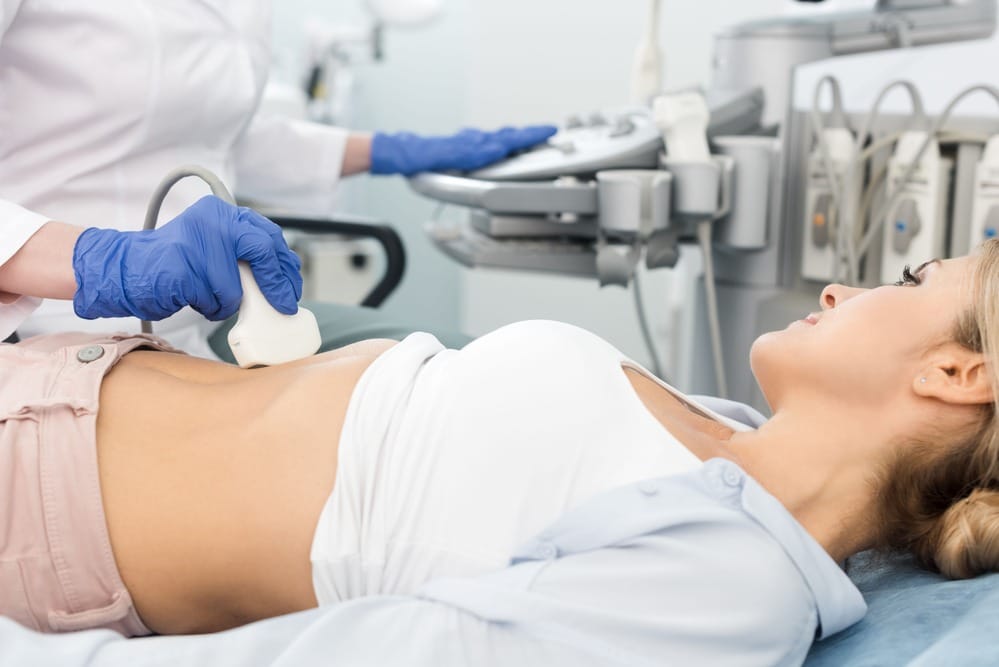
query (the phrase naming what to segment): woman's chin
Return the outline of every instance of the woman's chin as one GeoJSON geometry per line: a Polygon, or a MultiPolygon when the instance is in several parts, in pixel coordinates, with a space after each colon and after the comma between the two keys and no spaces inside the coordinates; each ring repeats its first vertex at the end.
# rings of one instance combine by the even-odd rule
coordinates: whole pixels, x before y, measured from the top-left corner
{"type": "Polygon", "coordinates": [[[762,359],[772,356],[779,353],[780,343],[783,334],[786,330],[766,332],[755,339],[751,346],[750,353],[750,357],[751,367],[755,368],[757,362],[757,358],[762,359]]]}
{"type": "Polygon", "coordinates": [[[768,405],[773,408],[774,404],[772,399],[783,375],[780,370],[781,366],[789,361],[788,356],[789,346],[782,341],[785,330],[766,333],[758,337],[751,346],[750,355],[750,367],[753,375],[768,405]]]}

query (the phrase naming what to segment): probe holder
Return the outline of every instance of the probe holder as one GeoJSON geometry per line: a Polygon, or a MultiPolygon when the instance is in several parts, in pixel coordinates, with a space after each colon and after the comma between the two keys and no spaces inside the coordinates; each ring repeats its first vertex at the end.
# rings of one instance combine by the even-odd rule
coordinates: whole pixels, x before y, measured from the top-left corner
{"type": "MultiPolygon", "coordinates": [[[[596,172],[598,200],[597,233],[595,246],[597,275],[601,286],[612,284],[627,286],[641,257],[642,244],[651,245],[653,238],[669,235],[672,180],[671,174],[660,170],[621,169],[596,172]]],[[[654,257],[659,261],[671,261],[670,265],[676,264],[676,256],[665,258],[662,250],[658,249],[646,257],[654,257]]],[[[672,248],[676,244],[658,242],[657,246],[672,248]]]]}
{"type": "Polygon", "coordinates": [[[700,221],[706,219],[716,220],[725,216],[730,212],[735,168],[735,159],[726,155],[712,155],[710,162],[675,159],[661,153],[660,160],[661,166],[673,175],[673,215],[675,221],[700,221]]]}

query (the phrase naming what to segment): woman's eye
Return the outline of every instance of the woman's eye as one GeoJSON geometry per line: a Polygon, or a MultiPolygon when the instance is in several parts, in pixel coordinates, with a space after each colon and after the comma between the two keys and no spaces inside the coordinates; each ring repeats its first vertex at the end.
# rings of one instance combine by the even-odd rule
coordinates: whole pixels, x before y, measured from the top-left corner
{"type": "Polygon", "coordinates": [[[909,265],[906,265],[903,270],[901,279],[894,284],[897,286],[918,286],[921,282],[919,276],[912,273],[909,265]]]}

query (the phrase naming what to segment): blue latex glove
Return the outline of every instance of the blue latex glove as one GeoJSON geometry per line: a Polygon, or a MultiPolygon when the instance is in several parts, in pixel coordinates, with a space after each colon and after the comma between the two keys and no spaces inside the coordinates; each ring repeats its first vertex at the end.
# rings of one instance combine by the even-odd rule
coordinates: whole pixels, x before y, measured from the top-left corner
{"type": "Polygon", "coordinates": [[[82,318],[135,316],[147,320],[162,319],[189,305],[212,321],[224,319],[237,312],[242,296],[236,260],[247,260],[264,295],[280,313],[295,314],[302,289],[301,261],[288,247],[278,226],[253,210],[233,206],[214,196],[206,196],[165,225],[153,231],[125,232],[108,229],[88,228],[78,239],[74,249],[73,262],[77,285],[73,310],[82,318]]]}
{"type": "Polygon", "coordinates": [[[405,132],[394,134],[375,133],[371,148],[371,174],[399,174],[408,176],[425,171],[457,170],[468,171],[480,168],[507,157],[511,153],[531,147],[546,140],[557,132],[557,127],[546,125],[517,128],[508,127],[491,132],[472,129],[466,129],[454,135],[441,137],[425,137],[405,132]]]}

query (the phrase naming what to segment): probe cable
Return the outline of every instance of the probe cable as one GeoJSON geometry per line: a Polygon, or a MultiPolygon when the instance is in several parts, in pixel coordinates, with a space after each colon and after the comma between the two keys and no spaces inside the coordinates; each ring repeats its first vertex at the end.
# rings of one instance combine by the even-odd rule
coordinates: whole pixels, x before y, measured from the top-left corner
{"type": "MultiPolygon", "coordinates": [[[[147,210],[142,230],[148,231],[156,228],[160,210],[165,197],[174,185],[182,179],[193,176],[203,181],[207,184],[214,195],[230,204],[235,205],[235,200],[220,178],[208,169],[197,165],[185,165],[170,172],[159,184],[151,197],[147,210]]],[[[147,334],[152,334],[152,322],[143,320],[141,331],[147,334]]]]}

